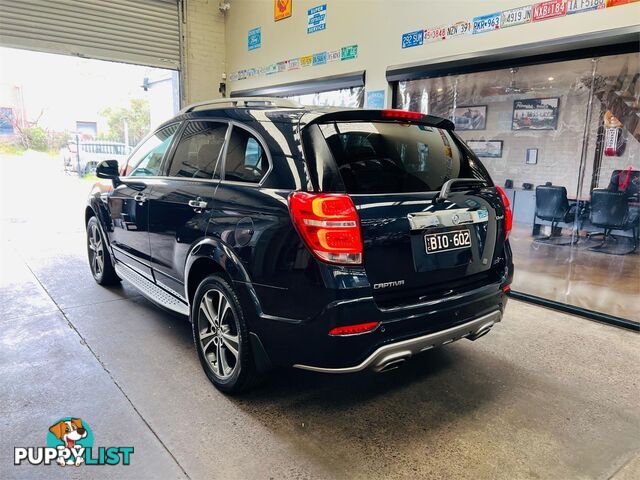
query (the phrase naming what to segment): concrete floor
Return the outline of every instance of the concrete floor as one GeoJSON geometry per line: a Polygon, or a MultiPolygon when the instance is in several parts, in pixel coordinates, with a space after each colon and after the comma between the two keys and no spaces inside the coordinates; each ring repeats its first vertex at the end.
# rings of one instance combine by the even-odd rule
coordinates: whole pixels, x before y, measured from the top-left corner
{"type": "Polygon", "coordinates": [[[54,159],[36,160],[46,194],[29,196],[12,178],[25,166],[0,158],[0,433],[0,478],[190,478],[194,479],[261,478],[502,478],[507,479],[640,478],[640,335],[512,300],[503,322],[489,335],[476,342],[463,341],[422,355],[401,369],[389,373],[333,376],[287,369],[276,371],[264,387],[237,399],[219,394],[208,382],[198,363],[187,322],[157,309],[124,281],[122,287],[106,289],[94,284],[86,264],[81,211],[89,184],[60,174],[54,159]],[[105,467],[12,466],[13,446],[44,445],[48,426],[61,416],[79,416],[92,426],[96,445],[136,447],[130,466],[105,467]]]}

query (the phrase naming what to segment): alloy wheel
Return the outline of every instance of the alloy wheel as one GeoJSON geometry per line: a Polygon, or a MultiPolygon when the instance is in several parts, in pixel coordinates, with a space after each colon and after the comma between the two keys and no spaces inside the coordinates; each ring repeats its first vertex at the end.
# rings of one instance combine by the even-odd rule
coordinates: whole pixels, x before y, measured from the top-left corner
{"type": "Polygon", "coordinates": [[[198,313],[198,336],[203,355],[212,371],[219,379],[228,379],[234,372],[239,363],[239,338],[236,320],[227,298],[219,289],[210,289],[203,296],[200,303],[198,313]]]}
{"type": "Polygon", "coordinates": [[[104,271],[104,246],[101,235],[97,226],[98,225],[92,224],[89,230],[88,239],[89,259],[92,271],[95,277],[99,277],[104,271]]]}

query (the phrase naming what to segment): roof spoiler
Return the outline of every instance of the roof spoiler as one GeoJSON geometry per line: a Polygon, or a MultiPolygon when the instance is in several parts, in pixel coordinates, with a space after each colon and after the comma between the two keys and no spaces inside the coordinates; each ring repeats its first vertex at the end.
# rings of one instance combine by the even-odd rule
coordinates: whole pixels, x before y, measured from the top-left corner
{"type": "Polygon", "coordinates": [[[311,124],[328,122],[351,121],[386,121],[397,120],[403,123],[419,124],[442,129],[455,130],[455,125],[450,120],[435,116],[423,114],[419,112],[414,112],[402,110],[384,110],[350,109],[348,110],[339,110],[320,115],[309,122],[311,124]]]}

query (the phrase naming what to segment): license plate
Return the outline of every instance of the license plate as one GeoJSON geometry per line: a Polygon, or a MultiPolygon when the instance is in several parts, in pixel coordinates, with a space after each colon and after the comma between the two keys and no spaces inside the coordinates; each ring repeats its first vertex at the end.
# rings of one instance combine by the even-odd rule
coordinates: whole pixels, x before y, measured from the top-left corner
{"type": "Polygon", "coordinates": [[[428,254],[467,248],[471,246],[470,230],[464,230],[460,230],[429,234],[425,235],[425,240],[426,250],[428,254]]]}

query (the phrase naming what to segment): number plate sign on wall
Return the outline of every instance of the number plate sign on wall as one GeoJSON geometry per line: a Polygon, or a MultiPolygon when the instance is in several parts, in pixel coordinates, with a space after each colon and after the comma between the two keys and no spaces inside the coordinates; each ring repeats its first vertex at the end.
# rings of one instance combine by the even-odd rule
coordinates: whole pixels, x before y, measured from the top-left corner
{"type": "Polygon", "coordinates": [[[473,20],[473,34],[485,33],[486,32],[493,31],[500,28],[501,12],[475,17],[473,20]]]}
{"type": "Polygon", "coordinates": [[[552,0],[538,3],[533,6],[533,13],[532,18],[533,22],[541,21],[564,16],[566,15],[567,8],[567,4],[566,0],[552,0]]]}
{"type": "Polygon", "coordinates": [[[277,21],[281,20],[285,18],[291,17],[292,11],[292,0],[274,0],[274,20],[277,21]]]}
{"type": "Polygon", "coordinates": [[[415,31],[402,34],[402,48],[408,48],[420,45],[422,45],[424,41],[424,30],[415,31]]]}
{"type": "Polygon", "coordinates": [[[355,59],[357,56],[358,50],[358,46],[356,45],[350,45],[352,46],[342,47],[341,52],[341,60],[346,60],[355,59]]]}
{"type": "Polygon", "coordinates": [[[530,23],[532,18],[532,6],[526,6],[522,7],[504,11],[502,13],[501,28],[506,28],[523,24],[530,23]]]}
{"type": "Polygon", "coordinates": [[[605,8],[605,0],[569,0],[567,7],[567,15],[575,14],[593,10],[605,8]]]}
{"type": "Polygon", "coordinates": [[[446,34],[446,38],[451,38],[460,36],[470,34],[472,30],[472,26],[471,22],[467,20],[457,22],[447,27],[446,34]]]}

